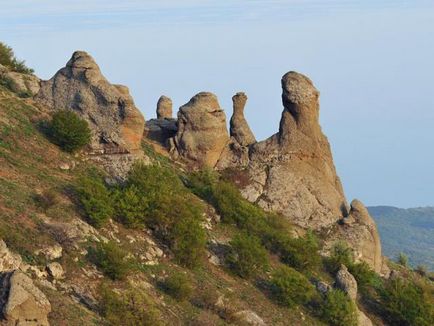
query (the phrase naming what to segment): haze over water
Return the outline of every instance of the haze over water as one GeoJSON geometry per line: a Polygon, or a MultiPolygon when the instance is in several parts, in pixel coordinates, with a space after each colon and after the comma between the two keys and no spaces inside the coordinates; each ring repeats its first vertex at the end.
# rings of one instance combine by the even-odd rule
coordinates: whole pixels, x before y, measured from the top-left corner
{"type": "Polygon", "coordinates": [[[309,76],[321,92],[321,121],[323,129],[331,142],[336,166],[349,200],[356,197],[370,205],[392,205],[403,207],[434,205],[434,1],[377,0],[351,1],[270,0],[264,1],[180,0],[116,1],[83,0],[73,1],[18,1],[0,1],[0,39],[14,48],[16,53],[35,69],[38,76],[48,79],[65,64],[74,50],[86,50],[94,57],[109,81],[129,86],[137,105],[148,119],[155,116],[155,106],[159,95],[164,94],[173,98],[175,111],[196,93],[205,90],[216,93],[229,118],[232,111],[231,96],[238,91],[245,91],[249,97],[246,109],[246,116],[258,139],[264,139],[277,131],[282,108],[280,94],[280,78],[287,71],[296,70],[309,76]]]}

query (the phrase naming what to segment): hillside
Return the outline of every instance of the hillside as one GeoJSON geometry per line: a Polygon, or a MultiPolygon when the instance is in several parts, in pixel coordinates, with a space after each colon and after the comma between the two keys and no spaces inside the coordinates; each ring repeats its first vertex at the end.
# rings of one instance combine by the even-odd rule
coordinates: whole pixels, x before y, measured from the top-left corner
{"type": "Polygon", "coordinates": [[[328,142],[319,125],[319,93],[308,78],[294,71],[282,77],[283,109],[279,132],[264,141],[256,141],[242,113],[247,97],[241,93],[235,94],[230,133],[226,129],[226,117],[214,94],[207,92],[197,94],[179,110],[178,119],[172,119],[171,100],[163,97],[157,108],[158,118],[145,121],[125,86],[109,83],[89,53],[78,51],[49,81],[42,81],[28,71],[21,73],[0,65],[0,325],[204,325],[330,325],[334,326],[407,325],[429,326],[434,322],[434,288],[429,275],[389,262],[382,257],[380,241],[375,224],[363,204],[356,199],[347,205],[333,162],[328,142]]]}
{"type": "Polygon", "coordinates": [[[383,250],[384,254],[392,259],[396,259],[401,251],[409,257],[409,263],[413,266],[423,265],[434,271],[434,207],[427,207],[403,209],[389,206],[367,207],[377,224],[381,237],[383,250]]]}

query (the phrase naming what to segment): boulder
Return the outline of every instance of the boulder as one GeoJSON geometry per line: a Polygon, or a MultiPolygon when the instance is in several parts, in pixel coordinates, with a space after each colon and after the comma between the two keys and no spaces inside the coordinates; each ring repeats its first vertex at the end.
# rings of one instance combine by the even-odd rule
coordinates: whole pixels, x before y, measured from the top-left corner
{"type": "Polygon", "coordinates": [[[245,310],[234,313],[232,317],[236,320],[238,324],[244,325],[259,326],[265,326],[266,324],[263,320],[263,319],[259,317],[256,313],[250,310],[245,310]]]}
{"type": "Polygon", "coordinates": [[[162,95],[159,99],[157,103],[157,109],[156,111],[157,115],[157,119],[172,119],[172,105],[173,107],[172,100],[168,97],[162,95]]]}
{"type": "Polygon", "coordinates": [[[239,144],[243,146],[247,146],[257,142],[244,116],[244,109],[247,99],[246,93],[239,92],[232,97],[233,105],[233,114],[230,121],[230,136],[234,138],[239,144]]]}
{"type": "Polygon", "coordinates": [[[173,141],[176,153],[174,157],[179,156],[196,167],[204,167],[202,166],[214,167],[218,161],[224,149],[227,145],[229,141],[229,137],[226,126],[226,117],[224,112],[220,107],[217,97],[213,93],[201,92],[193,97],[189,102],[181,107],[178,113],[178,129],[173,141]]]}
{"type": "Polygon", "coordinates": [[[4,66],[0,66],[0,79],[4,81],[9,86],[10,90],[16,93],[21,96],[25,96],[28,97],[37,94],[40,88],[40,79],[32,74],[27,74],[10,71],[9,69],[4,66]]]}
{"type": "Polygon", "coordinates": [[[22,262],[22,259],[20,255],[11,252],[7,247],[6,243],[2,240],[0,238],[0,272],[5,272],[14,270],[19,268],[22,262]]]}
{"type": "Polygon", "coordinates": [[[350,211],[348,216],[344,218],[341,225],[328,235],[328,239],[326,241],[326,246],[331,247],[337,238],[346,242],[354,251],[356,261],[364,261],[376,272],[387,277],[388,271],[387,265],[383,263],[380,238],[376,225],[366,208],[359,200],[355,199],[351,203],[350,211]]]}
{"type": "Polygon", "coordinates": [[[63,249],[59,244],[56,244],[52,246],[43,247],[45,248],[41,249],[35,251],[35,255],[39,255],[40,254],[44,255],[46,259],[50,261],[58,259],[62,257],[63,249]]]}
{"type": "Polygon", "coordinates": [[[51,262],[53,263],[48,264],[46,268],[46,269],[48,273],[51,278],[56,280],[64,278],[64,271],[62,265],[56,262],[51,262]]]}
{"type": "Polygon", "coordinates": [[[33,326],[40,326],[49,325],[47,316],[51,309],[50,303],[42,291],[37,288],[29,277],[20,271],[14,271],[0,274],[0,305],[2,310],[3,316],[7,323],[7,325],[33,326]]]}
{"type": "Polygon", "coordinates": [[[357,282],[352,274],[350,274],[346,266],[345,265],[341,265],[340,269],[337,274],[336,277],[336,281],[335,286],[343,291],[348,294],[349,297],[354,301],[356,301],[358,288],[357,286],[357,282]]]}
{"type": "Polygon", "coordinates": [[[119,85],[111,85],[102,74],[94,59],[84,51],[76,51],[64,68],[60,69],[50,80],[41,82],[41,87],[35,98],[38,102],[53,110],[72,110],[88,121],[92,131],[92,137],[90,145],[90,152],[96,154],[110,154],[133,153],[140,149],[144,128],[144,119],[141,113],[135,106],[127,87],[119,85]]]}
{"type": "Polygon", "coordinates": [[[292,223],[303,228],[319,229],[330,227],[347,214],[346,207],[346,202],[341,184],[335,169],[329,144],[322,132],[319,123],[319,94],[310,79],[296,72],[289,72],[282,77],[282,100],[284,108],[281,118],[279,132],[267,139],[250,146],[248,170],[251,182],[241,190],[244,197],[269,211],[275,211],[287,217],[292,223]]]}

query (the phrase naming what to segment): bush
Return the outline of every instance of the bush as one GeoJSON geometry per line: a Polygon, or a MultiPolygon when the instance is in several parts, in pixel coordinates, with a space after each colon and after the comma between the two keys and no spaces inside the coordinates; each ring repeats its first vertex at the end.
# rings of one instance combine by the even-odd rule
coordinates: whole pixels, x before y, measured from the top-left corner
{"type": "Polygon", "coordinates": [[[399,264],[404,267],[408,267],[408,258],[405,254],[401,252],[399,255],[397,260],[398,264],[399,264]]]}
{"type": "Polygon", "coordinates": [[[259,273],[265,270],[268,266],[268,256],[267,252],[260,242],[259,238],[242,233],[235,236],[234,238],[230,243],[231,247],[231,251],[227,258],[228,264],[232,271],[241,277],[246,278],[254,277],[259,273]]]}
{"type": "Polygon", "coordinates": [[[331,255],[327,258],[325,262],[327,268],[330,273],[335,274],[339,270],[341,265],[344,265],[348,267],[352,265],[354,260],[353,256],[353,252],[351,248],[344,242],[337,242],[332,249],[331,255]]]}
{"type": "Polygon", "coordinates": [[[126,291],[121,293],[117,293],[110,289],[107,285],[103,285],[100,289],[100,294],[101,298],[99,302],[101,314],[110,325],[116,326],[120,325],[131,326],[141,325],[146,326],[153,326],[164,325],[160,320],[160,312],[156,309],[151,301],[145,294],[135,289],[129,289],[126,291]]]}
{"type": "Polygon", "coordinates": [[[315,290],[304,275],[291,268],[286,266],[282,266],[272,274],[271,284],[273,295],[277,302],[284,306],[291,307],[308,303],[315,295],[315,290]]]}
{"type": "Polygon", "coordinates": [[[45,211],[54,206],[59,202],[59,197],[57,193],[55,191],[51,190],[45,190],[41,193],[35,195],[34,199],[37,205],[45,211]]]}
{"type": "Polygon", "coordinates": [[[174,254],[177,261],[182,265],[189,267],[196,267],[200,262],[205,253],[204,249],[207,241],[206,233],[200,222],[200,217],[198,214],[193,212],[195,207],[189,208],[184,206],[184,210],[178,211],[180,217],[175,223],[171,232],[171,236],[170,246],[174,254]],[[188,212],[184,216],[183,212],[188,212]]]}
{"type": "Polygon", "coordinates": [[[357,308],[355,304],[347,295],[347,294],[340,290],[330,290],[327,294],[322,306],[321,311],[322,318],[331,326],[357,326],[357,308]]]}
{"type": "MultiPolygon", "coordinates": [[[[136,206],[128,210],[130,219],[137,223],[145,225],[153,229],[155,235],[167,244],[174,253],[177,261],[185,266],[193,267],[200,263],[200,258],[204,255],[206,242],[206,233],[202,226],[204,206],[189,193],[177,175],[169,168],[158,166],[146,166],[138,163],[130,172],[124,192],[134,188],[134,195],[139,201],[141,209],[136,210],[136,206]]],[[[126,202],[126,206],[133,206],[131,202],[126,202]]],[[[123,215],[119,211],[117,215],[123,215]]]]}
{"type": "Polygon", "coordinates": [[[369,288],[371,287],[375,289],[381,286],[381,280],[380,276],[371,269],[368,264],[364,262],[354,263],[347,266],[350,273],[353,275],[357,282],[359,291],[363,294],[366,294],[369,288]]]}
{"type": "Polygon", "coordinates": [[[76,151],[82,148],[90,142],[91,136],[91,132],[87,122],[72,111],[68,110],[59,111],[54,114],[49,125],[49,135],[53,142],[59,146],[64,150],[71,153],[76,151]]]}
{"type": "Polygon", "coordinates": [[[190,299],[193,293],[193,287],[191,282],[187,275],[178,272],[171,275],[167,277],[162,285],[163,290],[168,294],[174,298],[179,301],[184,301],[190,299]]]}
{"type": "Polygon", "coordinates": [[[102,226],[114,213],[113,204],[110,192],[106,187],[101,177],[94,173],[80,178],[75,189],[78,196],[78,199],[86,217],[93,226],[98,227],[102,226]]]}
{"type": "Polygon", "coordinates": [[[434,325],[434,315],[433,288],[426,290],[411,281],[398,278],[393,279],[389,279],[384,286],[379,292],[380,296],[380,302],[385,311],[386,318],[390,323],[391,325],[414,326],[425,326],[434,325]]]}
{"type": "Polygon", "coordinates": [[[13,71],[21,73],[30,74],[34,72],[33,69],[26,67],[25,62],[26,61],[21,61],[16,58],[12,48],[1,42],[0,43],[0,64],[6,67],[7,67],[13,71]]]}
{"type": "Polygon", "coordinates": [[[145,214],[147,207],[147,202],[145,198],[139,194],[139,190],[133,185],[123,189],[115,191],[113,196],[114,200],[114,207],[116,219],[123,224],[128,227],[136,227],[144,224],[145,214]]]}
{"type": "Polygon", "coordinates": [[[319,246],[318,241],[316,237],[312,232],[308,232],[305,236],[293,239],[294,238],[289,239],[283,244],[279,250],[283,262],[296,269],[300,271],[311,271],[317,269],[321,262],[321,258],[318,252],[319,250],[319,246]]]}
{"type": "Polygon", "coordinates": [[[119,247],[116,243],[112,242],[104,243],[97,244],[96,248],[90,247],[88,251],[88,256],[89,260],[93,263],[99,268],[109,277],[114,280],[120,280],[124,278],[131,268],[131,262],[127,260],[127,253],[119,247]]]}

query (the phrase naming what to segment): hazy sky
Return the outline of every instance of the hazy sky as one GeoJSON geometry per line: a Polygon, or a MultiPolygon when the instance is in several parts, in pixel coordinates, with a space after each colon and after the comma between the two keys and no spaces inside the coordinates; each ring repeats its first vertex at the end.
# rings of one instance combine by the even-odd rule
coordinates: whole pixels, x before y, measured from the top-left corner
{"type": "Polygon", "coordinates": [[[173,98],[175,110],[202,89],[216,93],[228,116],[232,113],[231,96],[238,91],[245,91],[249,98],[246,110],[246,116],[258,139],[264,139],[277,131],[282,108],[280,94],[280,78],[287,71],[296,70],[309,76],[321,92],[321,121],[323,129],[331,142],[336,166],[345,188],[348,200],[359,198],[368,205],[392,205],[403,207],[434,205],[434,1],[412,0],[330,0],[150,0],[146,1],[130,0],[73,0],[0,1],[0,39],[14,48],[18,57],[25,59],[41,78],[48,79],[66,63],[74,50],[85,50],[92,54],[109,80],[129,86],[136,103],[148,119],[154,117],[157,99],[163,93],[173,98]]]}

